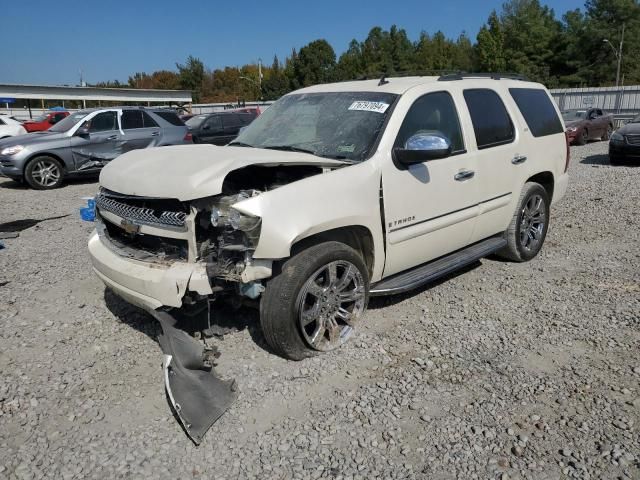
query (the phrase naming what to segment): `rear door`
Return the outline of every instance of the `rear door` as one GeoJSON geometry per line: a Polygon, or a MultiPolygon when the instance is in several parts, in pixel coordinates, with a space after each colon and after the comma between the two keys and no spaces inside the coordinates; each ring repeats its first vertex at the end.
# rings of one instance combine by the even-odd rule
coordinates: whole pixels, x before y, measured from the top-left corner
{"type": "Polygon", "coordinates": [[[478,208],[479,217],[472,238],[474,243],[506,229],[505,221],[511,218],[513,212],[511,206],[513,198],[520,196],[515,186],[521,183],[520,178],[524,175],[522,166],[524,154],[521,150],[513,113],[509,112],[498,91],[491,88],[472,88],[463,90],[463,94],[473,127],[473,142],[469,147],[477,159],[477,178],[479,191],[478,208]]]}
{"type": "Polygon", "coordinates": [[[101,168],[104,165],[121,154],[123,150],[123,142],[122,136],[118,127],[118,111],[114,110],[102,111],[83,123],[83,126],[87,126],[89,130],[89,136],[81,136],[75,135],[71,140],[72,151],[75,165],[77,170],[82,171],[89,171],[101,168]]]}
{"type": "Polygon", "coordinates": [[[150,147],[158,144],[160,137],[160,128],[153,118],[146,112],[142,110],[124,109],[120,118],[123,134],[124,143],[123,148],[123,152],[150,147]]]}
{"type": "Polygon", "coordinates": [[[226,145],[237,137],[239,133],[241,127],[244,126],[240,118],[240,115],[236,113],[231,113],[222,115],[223,129],[224,133],[222,138],[219,140],[222,142],[221,145],[226,145]]]}

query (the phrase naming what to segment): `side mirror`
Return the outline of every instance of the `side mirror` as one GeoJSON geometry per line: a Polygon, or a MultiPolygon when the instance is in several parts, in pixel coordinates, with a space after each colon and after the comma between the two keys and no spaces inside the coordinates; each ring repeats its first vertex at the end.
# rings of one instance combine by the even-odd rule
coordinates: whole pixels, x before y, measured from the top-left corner
{"type": "Polygon", "coordinates": [[[202,130],[208,130],[210,129],[210,125],[208,124],[206,124],[202,126],[202,130]]]}
{"type": "Polygon", "coordinates": [[[411,165],[430,160],[445,158],[451,155],[452,150],[452,146],[449,140],[444,136],[437,134],[424,134],[420,133],[412,136],[406,141],[404,148],[395,148],[394,153],[395,159],[400,163],[404,165],[411,165]]]}
{"type": "Polygon", "coordinates": [[[82,125],[75,133],[75,136],[77,136],[88,139],[90,137],[89,126],[85,124],[86,125],[82,125]]]}

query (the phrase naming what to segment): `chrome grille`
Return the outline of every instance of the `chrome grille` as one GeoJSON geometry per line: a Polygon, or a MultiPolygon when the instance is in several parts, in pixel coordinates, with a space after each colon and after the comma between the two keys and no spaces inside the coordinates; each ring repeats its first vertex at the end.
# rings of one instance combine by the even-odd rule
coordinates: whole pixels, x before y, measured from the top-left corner
{"type": "Polygon", "coordinates": [[[633,145],[640,145],[640,134],[630,134],[625,136],[628,144],[633,145]]]}
{"type": "Polygon", "coordinates": [[[158,212],[150,208],[131,206],[100,193],[96,198],[96,206],[101,210],[107,211],[126,219],[153,226],[166,227],[171,227],[185,229],[187,214],[183,212],[166,211],[158,212]]]}

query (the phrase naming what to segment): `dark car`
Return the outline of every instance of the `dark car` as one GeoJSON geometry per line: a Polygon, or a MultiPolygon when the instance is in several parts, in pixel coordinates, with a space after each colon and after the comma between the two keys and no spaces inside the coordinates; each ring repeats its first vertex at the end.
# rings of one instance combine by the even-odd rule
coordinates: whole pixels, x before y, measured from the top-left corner
{"type": "Polygon", "coordinates": [[[633,160],[640,161],[640,115],[615,132],[611,136],[609,146],[609,153],[610,163],[614,164],[627,160],[633,160]]]}
{"type": "Polygon", "coordinates": [[[569,142],[573,144],[584,145],[590,140],[608,140],[613,130],[613,115],[605,112],[597,108],[593,108],[586,110],[565,111],[562,114],[566,127],[566,131],[569,142]]]}
{"type": "Polygon", "coordinates": [[[0,141],[0,174],[21,182],[24,181],[34,189],[49,189],[59,187],[67,176],[94,175],[111,160],[122,154],[131,150],[170,145],[191,144],[191,135],[188,129],[173,110],[131,107],[112,107],[77,111],[68,116],[46,131],[31,133],[0,141]]]}
{"type": "Polygon", "coordinates": [[[193,137],[193,143],[208,143],[216,145],[226,145],[237,137],[241,129],[251,123],[257,117],[251,113],[222,112],[217,113],[195,115],[191,119],[187,120],[186,124],[189,128],[193,137]]]}

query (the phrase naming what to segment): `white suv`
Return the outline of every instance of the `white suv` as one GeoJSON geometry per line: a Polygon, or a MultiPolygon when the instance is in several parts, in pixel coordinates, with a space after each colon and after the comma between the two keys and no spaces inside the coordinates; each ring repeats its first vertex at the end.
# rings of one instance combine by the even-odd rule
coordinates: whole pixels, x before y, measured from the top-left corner
{"type": "Polygon", "coordinates": [[[337,347],[349,339],[362,318],[370,296],[392,294],[418,287],[492,253],[513,261],[529,261],[540,251],[549,225],[550,207],[566,193],[569,155],[562,119],[545,86],[516,78],[453,75],[441,77],[408,77],[338,83],[304,88],[280,98],[228,146],[196,145],[130,151],[108,164],[101,173],[97,207],[97,227],[88,244],[95,271],[108,287],[132,303],[149,309],[192,308],[222,297],[259,299],[261,321],[266,339],[277,353],[295,360],[337,347]]]}

